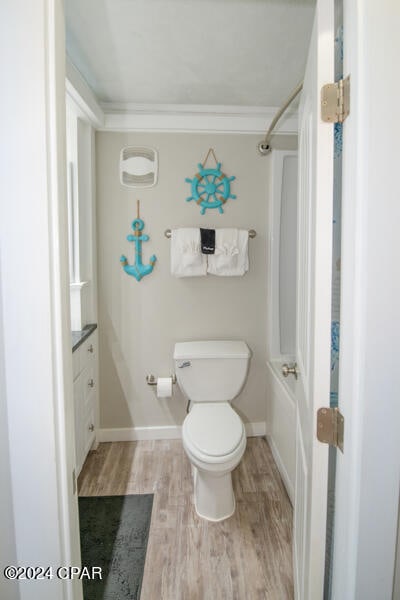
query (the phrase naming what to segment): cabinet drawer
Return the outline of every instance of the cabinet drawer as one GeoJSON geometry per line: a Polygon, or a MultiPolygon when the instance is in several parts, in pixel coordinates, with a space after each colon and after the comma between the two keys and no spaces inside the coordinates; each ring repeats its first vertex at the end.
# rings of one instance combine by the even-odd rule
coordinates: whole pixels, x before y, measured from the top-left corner
{"type": "Polygon", "coordinates": [[[97,331],[95,331],[81,344],[73,354],[74,390],[75,429],[76,459],[76,470],[78,475],[89,451],[96,437],[95,429],[98,417],[98,393],[97,388],[98,366],[97,352],[98,348],[98,340],[97,331]]]}
{"type": "Polygon", "coordinates": [[[81,352],[81,360],[84,362],[83,367],[90,361],[97,358],[97,332],[94,332],[81,346],[79,349],[81,352]]]}
{"type": "Polygon", "coordinates": [[[87,365],[94,363],[97,359],[97,332],[95,331],[86,341],[78,348],[76,350],[72,355],[73,363],[73,380],[75,381],[79,374],[84,370],[87,365]]]}
{"type": "Polygon", "coordinates": [[[82,447],[83,457],[82,463],[83,463],[95,439],[94,411],[93,409],[84,415],[82,424],[83,428],[82,437],[82,447]]]}
{"type": "Polygon", "coordinates": [[[81,371],[80,351],[80,347],[72,354],[73,370],[73,380],[75,381],[81,371]]]}
{"type": "Polygon", "coordinates": [[[83,388],[84,403],[90,402],[90,398],[94,396],[97,388],[96,376],[96,372],[95,365],[93,364],[86,367],[83,371],[81,376],[83,388]]]}

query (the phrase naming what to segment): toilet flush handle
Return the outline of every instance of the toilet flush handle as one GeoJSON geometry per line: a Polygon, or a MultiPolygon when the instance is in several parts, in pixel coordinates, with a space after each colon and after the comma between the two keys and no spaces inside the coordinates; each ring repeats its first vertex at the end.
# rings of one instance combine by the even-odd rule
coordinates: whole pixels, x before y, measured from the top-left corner
{"type": "Polygon", "coordinates": [[[185,361],[179,365],[178,364],[178,368],[183,368],[191,366],[191,362],[189,361],[185,361]]]}

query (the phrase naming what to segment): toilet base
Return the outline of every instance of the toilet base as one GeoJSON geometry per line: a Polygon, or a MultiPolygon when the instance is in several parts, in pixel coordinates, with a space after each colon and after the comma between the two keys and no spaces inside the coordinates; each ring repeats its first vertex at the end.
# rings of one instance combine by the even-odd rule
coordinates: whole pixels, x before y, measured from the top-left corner
{"type": "Polygon", "coordinates": [[[193,478],[194,482],[194,496],[196,513],[202,518],[210,521],[217,522],[231,517],[235,511],[235,499],[232,484],[231,470],[223,473],[207,472],[202,470],[192,465],[193,478]]]}

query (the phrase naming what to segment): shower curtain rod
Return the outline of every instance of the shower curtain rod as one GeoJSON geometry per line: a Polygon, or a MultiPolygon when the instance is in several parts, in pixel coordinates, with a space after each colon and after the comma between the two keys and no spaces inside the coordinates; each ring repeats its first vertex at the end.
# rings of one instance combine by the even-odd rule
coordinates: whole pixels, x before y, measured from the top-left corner
{"type": "Polygon", "coordinates": [[[272,133],[277,123],[281,117],[298,94],[299,94],[303,87],[303,81],[297,85],[283,106],[280,108],[272,121],[263,141],[258,144],[258,150],[261,155],[267,155],[272,149],[269,143],[272,133]]]}

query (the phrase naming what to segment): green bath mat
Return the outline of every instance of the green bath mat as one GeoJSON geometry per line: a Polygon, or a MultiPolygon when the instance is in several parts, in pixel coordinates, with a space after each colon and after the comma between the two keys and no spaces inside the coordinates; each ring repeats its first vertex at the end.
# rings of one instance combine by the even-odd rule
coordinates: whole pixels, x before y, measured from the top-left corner
{"type": "Polygon", "coordinates": [[[90,572],[93,567],[102,567],[102,579],[96,578],[92,580],[82,578],[84,600],[139,600],[143,575],[153,500],[153,494],[140,495],[89,497],[79,497],[79,504],[82,566],[87,566],[90,572]]]}

